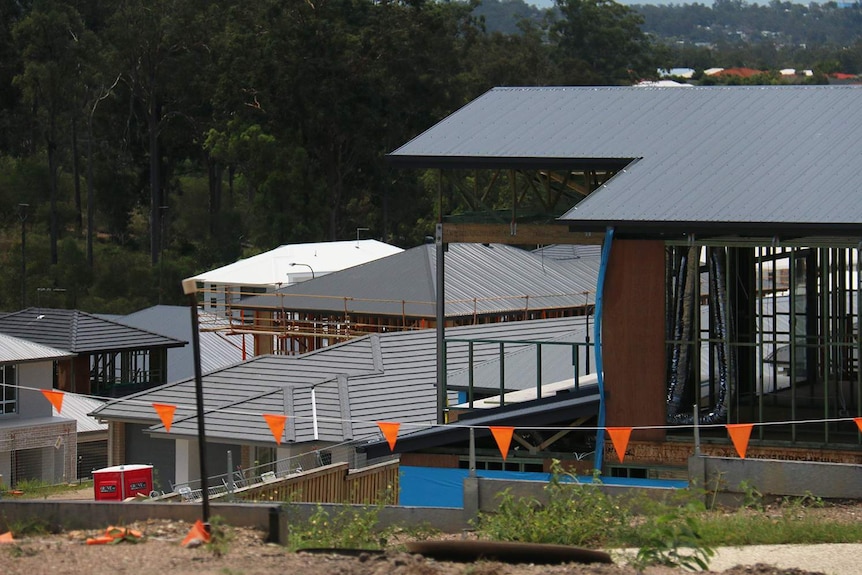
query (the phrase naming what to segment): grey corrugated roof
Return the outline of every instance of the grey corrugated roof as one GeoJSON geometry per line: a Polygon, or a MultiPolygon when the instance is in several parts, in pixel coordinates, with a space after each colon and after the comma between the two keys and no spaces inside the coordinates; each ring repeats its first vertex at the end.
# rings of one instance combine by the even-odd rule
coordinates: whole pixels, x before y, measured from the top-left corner
{"type": "Polygon", "coordinates": [[[602,246],[598,244],[553,244],[532,250],[532,253],[541,257],[558,260],[569,260],[585,258],[600,258],[602,246]]]}
{"type": "MultiPolygon", "coordinates": [[[[547,343],[542,346],[542,384],[551,383],[572,378],[574,374],[573,347],[556,344],[585,342],[591,335],[586,316],[572,318],[570,331],[554,336],[543,338],[547,343]]],[[[510,348],[506,345],[504,359],[504,390],[510,391],[534,387],[536,382],[538,352],[535,346],[523,346],[519,348],[510,348]]],[[[500,384],[500,370],[499,343],[474,343],[474,354],[481,348],[486,348],[493,358],[473,366],[472,375],[474,392],[499,394],[500,384]]],[[[470,370],[468,365],[460,369],[450,369],[447,379],[447,387],[459,391],[468,391],[470,382],[470,370]]],[[[593,348],[589,347],[589,360],[587,360],[587,350],[579,346],[578,351],[578,374],[585,375],[588,364],[594,370],[595,364],[593,348]]],[[[593,325],[592,317],[589,322],[589,326],[593,325]]]]}
{"type": "MultiPolygon", "coordinates": [[[[194,373],[191,318],[189,308],[182,306],[157,305],[117,318],[115,322],[166,336],[177,340],[189,342],[187,346],[168,349],[168,372],[172,382],[191,378],[194,373]]],[[[199,310],[201,370],[205,373],[232,365],[242,360],[242,335],[229,335],[215,328],[229,326],[228,320],[199,310]]]]}
{"type": "Polygon", "coordinates": [[[88,414],[99,407],[104,404],[104,401],[87,396],[67,392],[63,394],[62,412],[58,413],[55,407],[51,409],[55,418],[60,416],[73,419],[77,422],[77,433],[100,432],[107,431],[107,424],[101,423],[88,414]]]}
{"type": "MultiPolygon", "coordinates": [[[[502,313],[530,309],[546,309],[578,307],[584,304],[583,292],[593,292],[595,288],[599,258],[589,258],[561,261],[542,257],[512,246],[497,244],[472,244],[452,243],[445,256],[446,317],[502,313]]],[[[434,245],[421,245],[400,253],[282,289],[278,293],[284,296],[259,296],[245,300],[242,305],[249,308],[282,306],[286,309],[347,312],[418,317],[435,317],[436,249],[434,245]]]]}
{"type": "Polygon", "coordinates": [[[622,230],[666,232],[702,230],[750,235],[787,231],[858,235],[862,216],[858,189],[862,174],[862,88],[853,86],[755,86],[745,87],[652,88],[630,87],[495,88],[391,153],[392,162],[410,166],[477,166],[496,164],[503,166],[562,167],[605,161],[627,167],[561,218],[577,230],[601,230],[610,224],[622,230]]]}
{"type": "Polygon", "coordinates": [[[0,317],[0,332],[41,344],[76,353],[85,353],[182,346],[185,342],[121,324],[78,310],[39,308],[30,308],[0,317]]]}
{"type": "MultiPolygon", "coordinates": [[[[436,333],[432,330],[369,335],[300,356],[263,356],[204,376],[207,436],[214,441],[272,444],[272,435],[261,413],[289,414],[285,434],[286,440],[313,441],[310,390],[315,385],[320,439],[324,441],[341,441],[373,436],[378,432],[375,421],[388,420],[424,426],[436,420],[436,333]]],[[[152,423],[159,421],[151,406],[153,402],[179,405],[170,434],[193,436],[198,432],[194,413],[195,395],[193,381],[167,385],[111,402],[94,413],[101,418],[152,423]]],[[[559,337],[578,329],[582,318],[499,323],[446,329],[449,337],[495,338],[513,340],[545,340],[559,337]]],[[[468,364],[468,344],[451,343],[446,357],[451,372],[463,371],[468,364]]],[[[480,363],[497,358],[498,346],[477,346],[474,352],[474,361],[480,363]]],[[[506,347],[507,353],[517,353],[519,346],[506,347]]],[[[523,379],[523,385],[531,385],[528,373],[523,379]]],[[[160,423],[153,427],[155,432],[164,432],[160,423]]]]}
{"type": "Polygon", "coordinates": [[[62,358],[72,357],[76,354],[66,351],[57,349],[5,334],[0,333],[0,364],[19,363],[33,361],[61,359],[62,358]]]}
{"type": "Polygon", "coordinates": [[[488,410],[482,410],[462,415],[456,423],[452,425],[430,427],[410,433],[400,434],[393,452],[384,438],[371,440],[357,448],[365,453],[369,459],[386,456],[392,453],[403,453],[447,445],[469,440],[469,428],[473,426],[475,439],[479,439],[492,435],[487,426],[506,425],[517,427],[534,427],[558,424],[562,422],[568,423],[581,417],[597,415],[601,397],[595,385],[589,388],[561,393],[553,396],[488,410]]]}

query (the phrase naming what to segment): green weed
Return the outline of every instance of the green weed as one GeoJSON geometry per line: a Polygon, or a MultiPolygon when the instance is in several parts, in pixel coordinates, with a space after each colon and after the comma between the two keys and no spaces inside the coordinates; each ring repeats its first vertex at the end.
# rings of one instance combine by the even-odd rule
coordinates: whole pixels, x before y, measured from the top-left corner
{"type": "Polygon", "coordinates": [[[289,547],[293,550],[308,548],[380,549],[386,546],[389,531],[378,527],[379,507],[362,507],[342,506],[339,511],[331,513],[319,504],[315,511],[307,521],[291,523],[289,533],[289,547]]]}
{"type": "Polygon", "coordinates": [[[499,507],[495,513],[481,513],[474,524],[482,536],[494,540],[562,544],[584,546],[600,546],[619,538],[620,531],[626,530],[630,522],[630,510],[624,501],[607,496],[600,488],[600,483],[596,477],[593,484],[581,484],[561,469],[558,461],[553,461],[551,480],[544,490],[547,501],[543,503],[534,499],[516,498],[507,491],[501,493],[499,507]]]}
{"type": "Polygon", "coordinates": [[[219,516],[210,517],[209,523],[210,527],[210,540],[205,546],[215,557],[220,557],[227,553],[232,535],[223,517],[219,516]]]}

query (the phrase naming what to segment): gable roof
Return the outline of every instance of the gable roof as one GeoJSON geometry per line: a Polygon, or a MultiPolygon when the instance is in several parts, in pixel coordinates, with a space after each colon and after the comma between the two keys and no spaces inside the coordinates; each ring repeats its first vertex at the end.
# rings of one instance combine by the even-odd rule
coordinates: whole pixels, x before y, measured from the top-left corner
{"type": "Polygon", "coordinates": [[[76,354],[62,350],[43,345],[9,335],[0,333],[0,364],[7,364],[60,359],[72,357],[76,354]]]}
{"type": "MultiPolygon", "coordinates": [[[[220,329],[229,325],[229,320],[203,311],[198,311],[201,368],[204,373],[232,365],[242,360],[242,335],[231,335],[220,329]]],[[[188,307],[167,305],[156,305],[117,318],[115,322],[159,334],[182,341],[190,342],[192,338],[190,311],[188,307]]],[[[168,351],[168,362],[167,371],[172,382],[191,378],[194,374],[193,351],[191,344],[180,348],[173,348],[168,351]]]]}
{"type": "MultiPolygon", "coordinates": [[[[475,244],[449,243],[445,257],[445,312],[447,317],[499,313],[529,309],[571,308],[585,304],[583,293],[595,291],[599,256],[560,261],[543,257],[515,247],[501,244],[475,244]]],[[[427,243],[397,254],[278,290],[284,297],[276,302],[272,296],[256,296],[243,301],[243,308],[282,306],[286,309],[318,310],[418,317],[434,317],[436,310],[436,247],[427,243]]]]}
{"type": "Polygon", "coordinates": [[[393,164],[417,167],[524,167],[542,169],[609,166],[618,173],[561,218],[573,230],[600,231],[611,225],[623,232],[665,235],[703,231],[740,234],[813,233],[860,236],[862,202],[857,201],[862,172],[858,134],[862,131],[862,88],[851,86],[738,86],[730,87],[660,88],[620,87],[495,88],[388,155],[393,164]]]}
{"type": "MultiPolygon", "coordinates": [[[[207,436],[213,441],[272,444],[273,437],[261,414],[288,414],[284,436],[287,441],[305,442],[314,440],[311,393],[314,388],[319,440],[338,442],[373,436],[379,432],[375,421],[392,420],[423,427],[436,420],[436,334],[434,329],[369,335],[321,349],[302,356],[262,356],[203,376],[207,436]]],[[[156,424],[151,429],[156,433],[165,433],[151,403],[166,403],[178,406],[170,432],[172,436],[193,436],[197,434],[194,381],[190,380],[160,387],[108,403],[93,413],[100,418],[156,424]]],[[[513,341],[560,339],[583,329],[584,317],[511,322],[446,329],[447,337],[497,338],[513,341]]],[[[448,345],[447,364],[451,372],[463,371],[468,364],[468,343],[453,342],[448,345]]],[[[521,369],[507,365],[507,384],[513,388],[535,385],[535,364],[521,369]]],[[[473,353],[476,364],[499,358],[499,344],[475,344],[473,353]]],[[[512,343],[506,346],[507,354],[523,350],[527,344],[512,343]]]]}
{"type": "Polygon", "coordinates": [[[197,281],[210,283],[254,286],[263,285],[286,285],[307,279],[312,276],[320,276],[400,252],[401,248],[375,240],[361,240],[339,241],[284,245],[271,250],[192,277],[197,281]]]}
{"type": "Polygon", "coordinates": [[[0,332],[33,342],[63,350],[79,353],[105,352],[163,347],[185,346],[187,342],[128,326],[77,310],[38,308],[29,308],[0,317],[0,332]]]}

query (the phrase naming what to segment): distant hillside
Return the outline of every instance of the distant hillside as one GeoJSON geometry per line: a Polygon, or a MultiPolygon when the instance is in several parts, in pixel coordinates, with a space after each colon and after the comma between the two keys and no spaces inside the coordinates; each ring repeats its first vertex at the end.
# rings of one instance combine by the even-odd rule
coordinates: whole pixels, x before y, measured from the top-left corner
{"type": "Polygon", "coordinates": [[[505,34],[517,34],[521,32],[517,24],[523,19],[539,22],[547,8],[541,8],[527,3],[522,0],[482,0],[481,4],[473,11],[474,16],[484,19],[487,33],[498,32],[505,34]]]}
{"type": "MultiPolygon", "coordinates": [[[[813,47],[818,46],[850,46],[862,41],[862,5],[837,2],[800,4],[775,0],[768,4],[749,3],[743,0],[715,0],[714,4],[702,3],[676,3],[624,2],[644,17],[643,31],[657,38],[701,45],[732,44],[773,44],[777,46],[813,47]]],[[[483,0],[474,11],[474,15],[484,19],[487,32],[519,33],[518,22],[523,19],[539,21],[553,3],[545,0],[541,7],[521,0],[483,0]]]]}

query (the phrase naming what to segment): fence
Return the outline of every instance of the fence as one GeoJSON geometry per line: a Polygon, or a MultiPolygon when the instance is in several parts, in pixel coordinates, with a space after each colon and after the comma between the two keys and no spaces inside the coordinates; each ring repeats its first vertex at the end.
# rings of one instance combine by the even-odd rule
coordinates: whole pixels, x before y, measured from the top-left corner
{"type": "Polygon", "coordinates": [[[281,478],[274,476],[265,478],[263,482],[239,489],[233,495],[238,499],[244,501],[265,502],[269,501],[368,504],[396,504],[398,491],[398,461],[393,461],[357,470],[350,471],[347,463],[339,463],[281,478]]]}
{"type": "MultiPolygon", "coordinates": [[[[281,472],[269,471],[250,478],[242,476],[234,478],[233,482],[225,480],[220,484],[210,485],[207,492],[210,500],[234,500],[250,502],[305,502],[371,504],[396,504],[398,499],[399,461],[392,461],[351,471],[348,463],[336,463],[305,471],[291,471],[287,469],[281,472]]],[[[202,490],[186,485],[176,486],[175,492],[157,498],[164,500],[176,499],[186,502],[201,501],[202,490]]]]}

